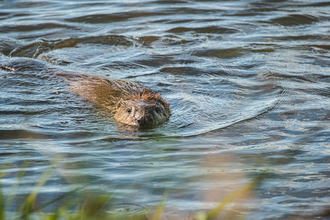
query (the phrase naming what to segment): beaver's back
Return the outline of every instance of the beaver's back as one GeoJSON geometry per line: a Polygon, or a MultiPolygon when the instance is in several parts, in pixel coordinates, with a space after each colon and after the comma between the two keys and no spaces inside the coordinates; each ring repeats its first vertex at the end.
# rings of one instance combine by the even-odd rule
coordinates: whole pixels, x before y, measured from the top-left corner
{"type": "Polygon", "coordinates": [[[138,93],[154,93],[151,89],[134,82],[121,80],[117,79],[107,79],[100,77],[91,76],[83,74],[61,73],[56,73],[55,75],[62,77],[66,79],[69,86],[69,90],[75,93],[89,101],[103,107],[110,109],[111,111],[115,111],[116,105],[125,97],[138,93]]]}

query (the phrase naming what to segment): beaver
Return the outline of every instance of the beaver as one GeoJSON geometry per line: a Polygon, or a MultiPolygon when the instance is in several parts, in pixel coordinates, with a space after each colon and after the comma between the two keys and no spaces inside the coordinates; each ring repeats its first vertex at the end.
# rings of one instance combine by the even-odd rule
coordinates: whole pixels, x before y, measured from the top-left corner
{"type": "Polygon", "coordinates": [[[59,67],[51,66],[47,63],[34,59],[20,58],[18,59],[8,59],[0,64],[0,68],[13,71],[19,70],[38,71],[42,71],[56,76],[65,79],[69,87],[69,90],[77,94],[90,102],[102,107],[109,109],[114,115],[114,119],[119,122],[125,124],[138,127],[143,127],[151,125],[159,124],[168,120],[171,114],[170,106],[166,100],[162,98],[160,94],[153,91],[149,88],[134,82],[115,79],[109,79],[97,76],[93,76],[85,74],[80,74],[73,71],[65,70],[59,67]]]}

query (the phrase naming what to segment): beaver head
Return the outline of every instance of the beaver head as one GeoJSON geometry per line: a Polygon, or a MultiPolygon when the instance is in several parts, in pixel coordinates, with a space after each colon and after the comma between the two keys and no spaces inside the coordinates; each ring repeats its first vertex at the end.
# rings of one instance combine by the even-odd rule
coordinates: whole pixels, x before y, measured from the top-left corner
{"type": "Polygon", "coordinates": [[[125,124],[139,127],[144,126],[152,125],[154,124],[158,124],[167,120],[170,116],[170,110],[169,105],[160,95],[156,93],[152,93],[148,92],[149,93],[136,93],[132,95],[124,97],[123,99],[119,101],[115,112],[114,119],[125,124]]]}

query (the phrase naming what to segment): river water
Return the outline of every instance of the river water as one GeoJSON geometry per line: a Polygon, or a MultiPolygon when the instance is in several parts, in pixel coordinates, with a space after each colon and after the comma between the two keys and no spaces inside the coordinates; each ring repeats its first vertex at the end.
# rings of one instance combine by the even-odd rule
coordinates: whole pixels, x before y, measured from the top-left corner
{"type": "Polygon", "coordinates": [[[12,163],[11,167],[4,170],[6,175],[1,182],[6,193],[17,180],[15,175],[25,160],[30,162],[17,194],[23,196],[29,193],[47,167],[57,163],[57,169],[40,192],[41,196],[50,197],[63,193],[78,185],[86,185],[89,189],[115,193],[117,209],[130,210],[157,206],[163,197],[164,191],[169,190],[165,215],[169,219],[183,219],[190,214],[202,210],[210,210],[228,195],[249,183],[258,174],[266,173],[268,177],[240,207],[228,204],[236,213],[247,213],[245,219],[280,219],[292,214],[312,214],[320,211],[330,202],[330,131],[329,127],[330,119],[330,1],[289,0],[275,1],[262,0],[232,1],[149,0],[144,1],[126,0],[117,1],[1,0],[0,5],[0,50],[2,60],[21,57],[43,60],[55,66],[85,74],[135,81],[160,93],[171,105],[172,115],[169,121],[154,128],[135,130],[119,126],[109,112],[90,103],[70,92],[60,79],[25,69],[15,72],[0,70],[0,163],[12,163]]]}

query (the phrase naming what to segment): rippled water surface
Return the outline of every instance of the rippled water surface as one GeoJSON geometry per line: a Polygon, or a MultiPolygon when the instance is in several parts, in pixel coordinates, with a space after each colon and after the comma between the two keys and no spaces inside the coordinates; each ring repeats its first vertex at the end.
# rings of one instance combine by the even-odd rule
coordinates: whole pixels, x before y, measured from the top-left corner
{"type": "Polygon", "coordinates": [[[269,177],[262,184],[239,212],[247,212],[246,219],[280,219],[292,214],[315,214],[330,203],[330,138],[330,90],[330,1],[256,1],[187,1],[183,0],[131,1],[104,1],[6,0],[0,2],[0,62],[20,57],[43,61],[60,68],[97,76],[135,81],[160,93],[171,105],[172,115],[169,121],[153,128],[136,130],[119,125],[113,118],[111,113],[86,101],[68,90],[66,84],[60,79],[34,70],[28,66],[17,71],[0,70],[0,163],[9,162],[13,164],[1,181],[6,192],[15,182],[18,168],[26,159],[30,164],[18,194],[26,195],[46,168],[58,161],[58,168],[41,192],[41,196],[51,196],[68,191],[73,185],[87,185],[92,189],[115,193],[118,208],[134,210],[159,204],[165,190],[169,189],[166,215],[169,219],[182,218],[195,211],[211,209],[227,195],[248,183],[259,173],[267,173],[269,177]]]}

